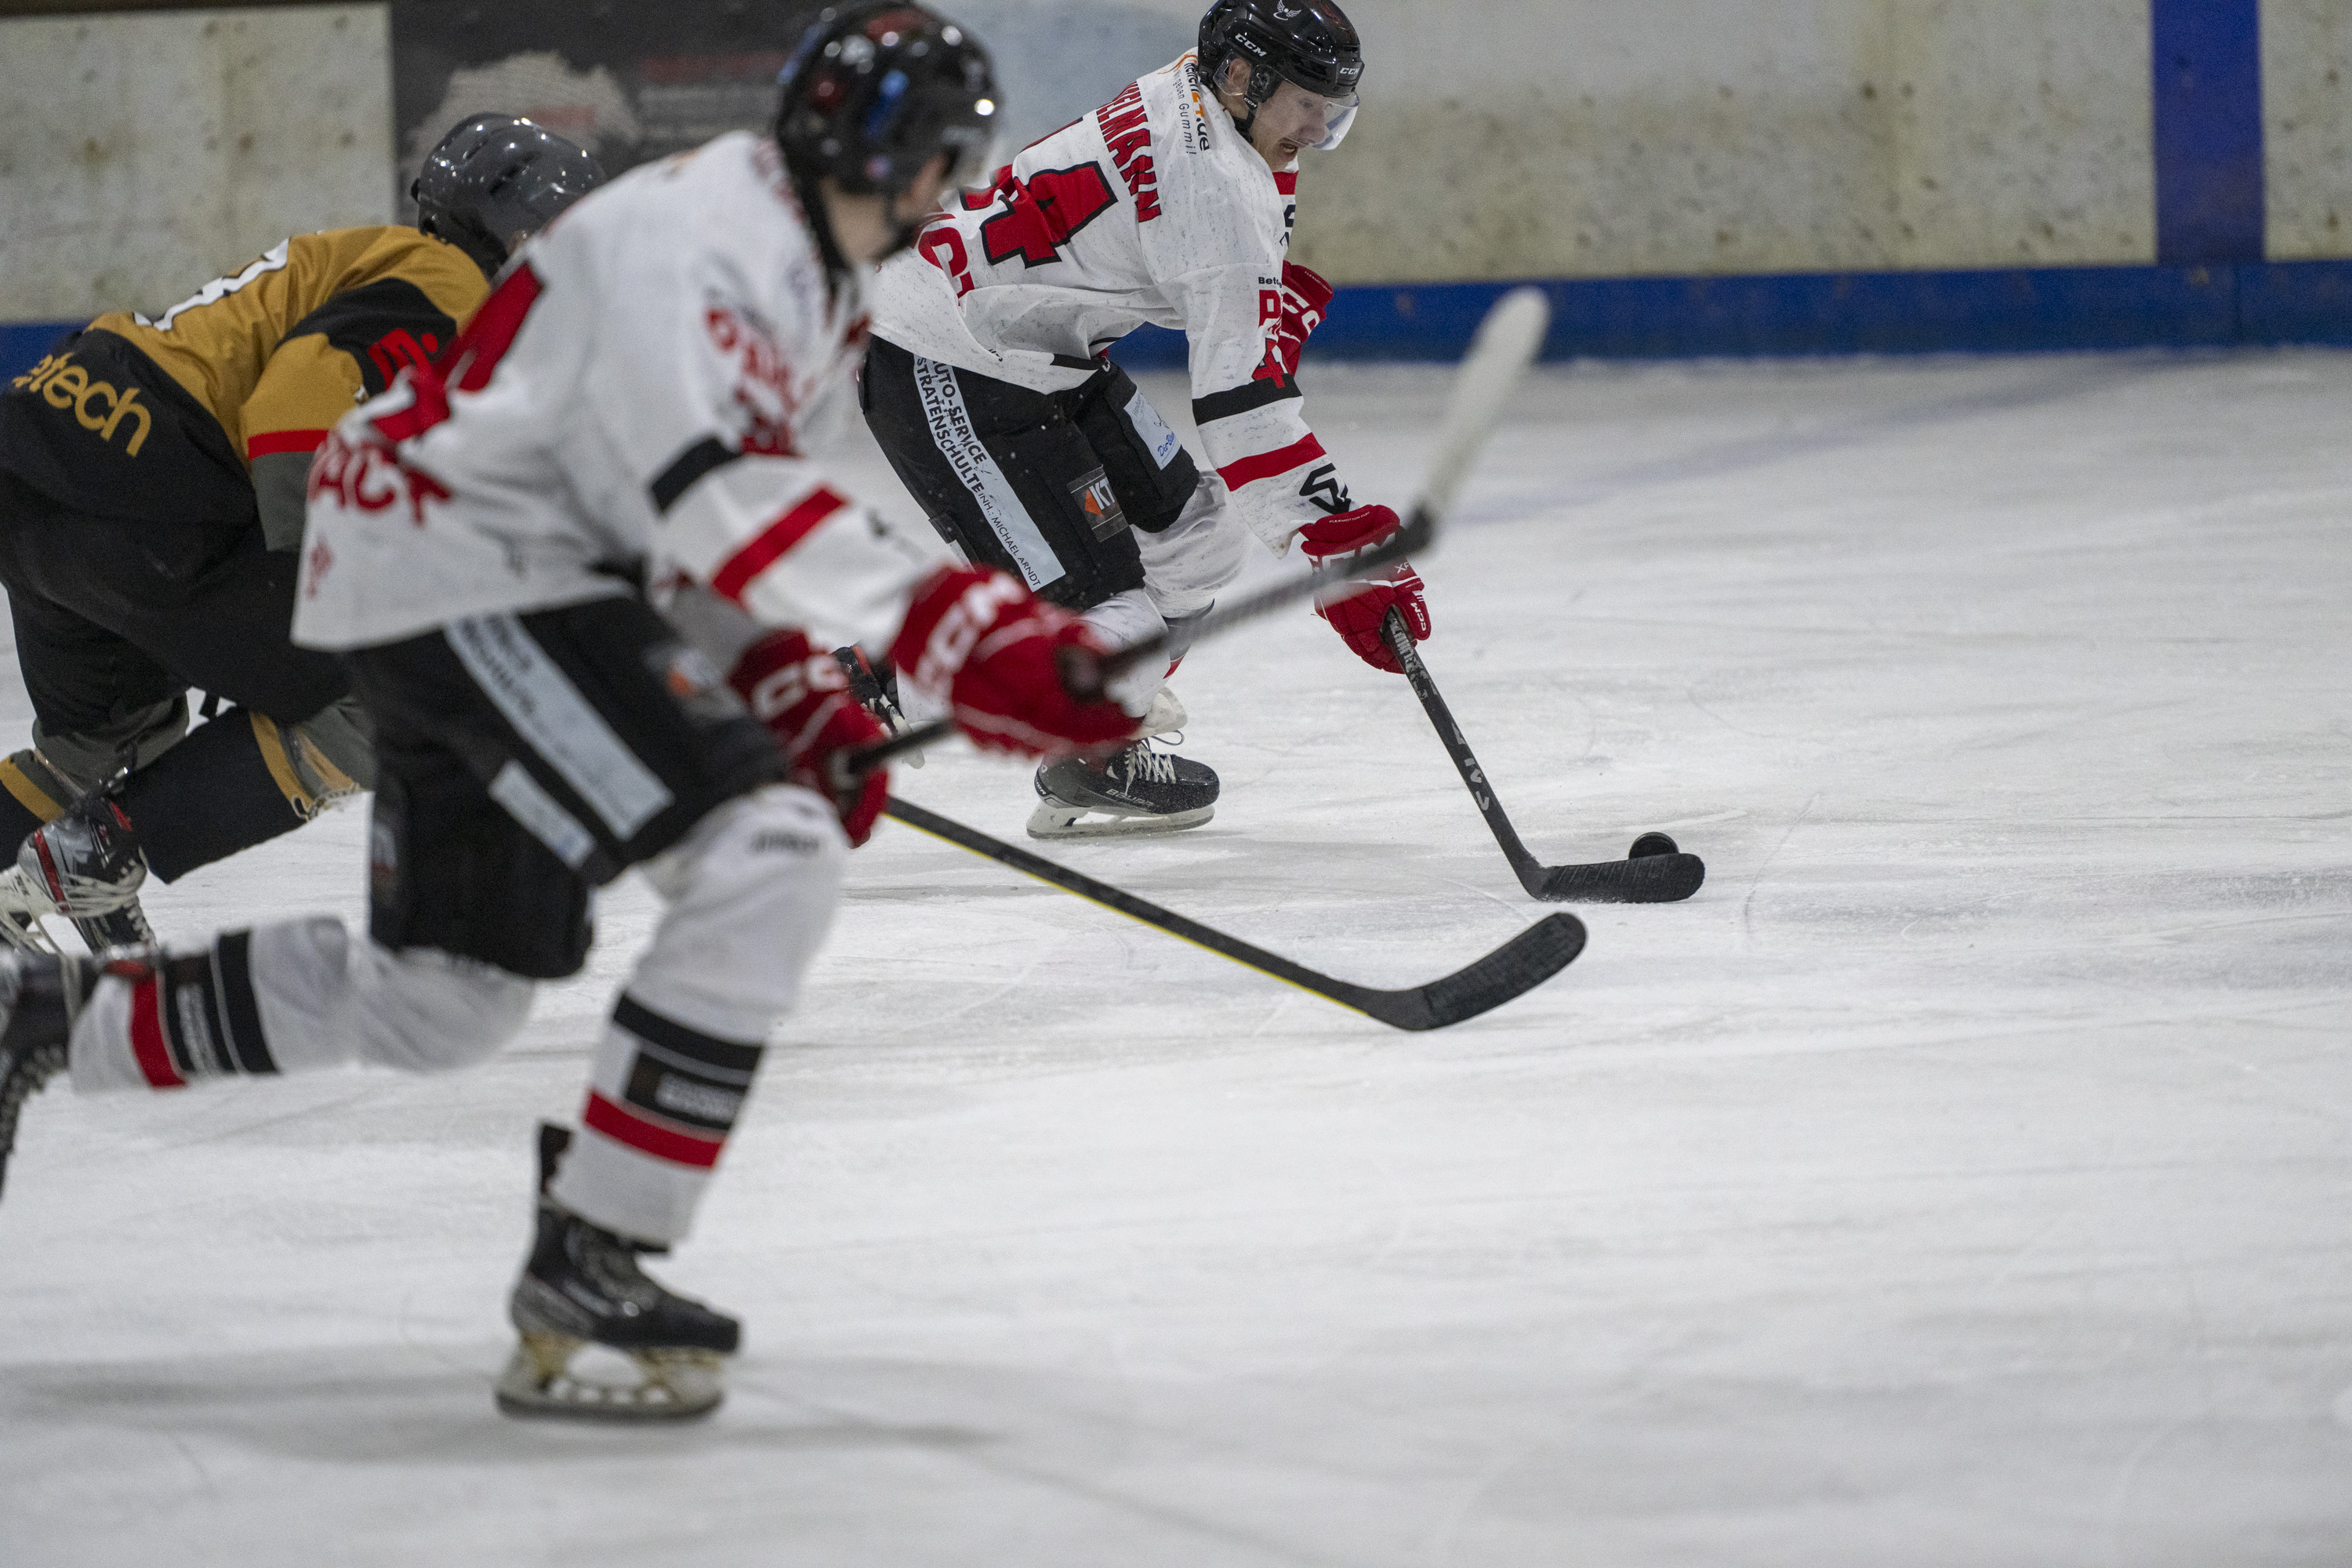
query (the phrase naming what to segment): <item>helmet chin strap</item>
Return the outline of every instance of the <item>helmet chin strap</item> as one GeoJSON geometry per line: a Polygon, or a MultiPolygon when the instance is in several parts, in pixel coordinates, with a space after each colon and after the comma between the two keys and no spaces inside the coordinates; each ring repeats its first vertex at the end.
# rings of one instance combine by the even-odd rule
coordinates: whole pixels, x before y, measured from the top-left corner
{"type": "MultiPolygon", "coordinates": [[[[839,247],[818,182],[793,170],[789,175],[830,278],[837,283],[856,271],[839,247]]],[[[914,246],[930,215],[928,211],[911,221],[891,226],[889,247],[866,265],[875,266],[914,246]]],[[[902,192],[883,192],[887,214],[894,210],[902,192]]]]}
{"type": "Polygon", "coordinates": [[[890,243],[887,248],[873,261],[876,266],[912,247],[938,208],[936,201],[931,208],[919,212],[913,218],[896,222],[896,216],[906,191],[902,188],[883,193],[885,201],[884,216],[890,228],[890,243]]]}
{"type": "Polygon", "coordinates": [[[817,181],[788,166],[789,177],[803,211],[803,216],[817,243],[820,258],[834,287],[837,288],[839,280],[851,275],[852,268],[840,248],[834,234],[829,213],[817,181]]]}
{"type": "Polygon", "coordinates": [[[893,227],[890,247],[875,261],[877,265],[910,248],[915,245],[924,226],[924,219],[919,219],[893,227]]]}
{"type": "Polygon", "coordinates": [[[1283,79],[1269,68],[1252,64],[1246,84],[1239,94],[1247,109],[1247,116],[1235,118],[1235,127],[1245,141],[1250,140],[1257,117],[1265,103],[1280,88],[1283,79]]]}

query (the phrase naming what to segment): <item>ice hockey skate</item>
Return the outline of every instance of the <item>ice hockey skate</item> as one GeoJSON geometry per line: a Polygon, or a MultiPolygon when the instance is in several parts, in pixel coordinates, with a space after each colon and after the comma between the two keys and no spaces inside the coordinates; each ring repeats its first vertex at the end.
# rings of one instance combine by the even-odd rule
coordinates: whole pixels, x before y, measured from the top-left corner
{"type": "Polygon", "coordinates": [[[739,1321],[667,1289],[641,1271],[638,1257],[665,1249],[599,1228],[554,1202],[543,1190],[570,1137],[559,1129],[541,1127],[541,1183],[533,1249],[510,1298],[509,1316],[521,1339],[496,1388],[497,1406],[509,1415],[618,1422],[684,1421],[703,1417],[718,1407],[723,1395],[721,1358],[739,1348],[739,1321]],[[618,1352],[635,1367],[637,1383],[607,1382],[574,1370],[574,1359],[598,1345],[618,1352]]]}
{"type": "Polygon", "coordinates": [[[1028,835],[1040,839],[1171,833],[1200,826],[1212,819],[1220,784],[1215,773],[1206,766],[1158,750],[1145,738],[1100,763],[1075,755],[1041,764],[1033,781],[1040,799],[1027,824],[1028,835]]]}
{"type": "Polygon", "coordinates": [[[1107,760],[1096,761],[1075,755],[1049,761],[1037,769],[1033,782],[1040,799],[1026,826],[1029,836],[1041,839],[1171,833],[1199,826],[1211,819],[1219,792],[1218,775],[1205,765],[1155,749],[1152,739],[1180,732],[1188,716],[1172,692],[1162,686],[1140,722],[1143,737],[1107,760]]]}
{"type": "Polygon", "coordinates": [[[60,913],[74,924],[92,953],[121,946],[152,943],[156,939],[137,898],[148,870],[134,828],[110,795],[102,789],[87,793],[63,814],[29,836],[18,854],[16,865],[0,873],[0,937],[30,951],[56,951],[39,922],[44,916],[60,913]]]}

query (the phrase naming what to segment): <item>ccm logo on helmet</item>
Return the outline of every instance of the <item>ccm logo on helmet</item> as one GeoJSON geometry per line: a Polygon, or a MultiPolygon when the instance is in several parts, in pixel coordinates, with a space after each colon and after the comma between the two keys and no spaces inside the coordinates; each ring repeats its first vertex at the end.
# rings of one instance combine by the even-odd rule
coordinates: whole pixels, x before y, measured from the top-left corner
{"type": "Polygon", "coordinates": [[[152,419],[147,408],[137,402],[139,388],[119,390],[110,383],[91,380],[85,367],[73,363],[66,354],[45,357],[32,371],[15,379],[12,385],[36,393],[54,409],[72,409],[77,423],[110,444],[125,419],[135,416],[136,425],[126,438],[125,456],[135,458],[151,430],[152,419]]]}

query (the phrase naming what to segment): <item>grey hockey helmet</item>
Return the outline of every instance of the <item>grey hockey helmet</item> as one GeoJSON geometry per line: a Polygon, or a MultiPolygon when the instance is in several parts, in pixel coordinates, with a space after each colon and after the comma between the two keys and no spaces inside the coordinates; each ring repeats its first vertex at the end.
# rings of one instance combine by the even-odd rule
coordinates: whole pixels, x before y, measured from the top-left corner
{"type": "Polygon", "coordinates": [[[1200,21],[1197,61],[1203,80],[1214,86],[1227,61],[1239,58],[1249,67],[1249,79],[1243,94],[1250,112],[1239,124],[1246,136],[1258,109],[1286,81],[1329,101],[1327,133],[1316,145],[1325,152],[1338,147],[1354,121],[1364,63],[1359,34],[1336,0],[1215,0],[1200,21]]]}
{"type": "Polygon", "coordinates": [[[523,118],[503,113],[478,113],[452,129],[428,154],[410,193],[418,205],[418,228],[458,247],[488,275],[496,276],[514,245],[605,181],[605,174],[593,156],[578,145],[523,118]]]}
{"type": "Polygon", "coordinates": [[[949,153],[948,187],[974,184],[985,177],[999,100],[989,55],[967,30],[925,8],[894,0],[828,6],[807,31],[779,78],[782,92],[774,135],[794,176],[809,181],[830,177],[845,194],[898,195],[941,151],[949,153]]]}

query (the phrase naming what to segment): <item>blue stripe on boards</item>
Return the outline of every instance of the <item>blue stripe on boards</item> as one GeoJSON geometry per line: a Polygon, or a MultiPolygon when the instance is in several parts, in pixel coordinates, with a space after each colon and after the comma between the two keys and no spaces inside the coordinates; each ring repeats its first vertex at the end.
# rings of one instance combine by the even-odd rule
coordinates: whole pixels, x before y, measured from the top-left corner
{"type": "MultiPolygon", "coordinates": [[[[1687,279],[1538,280],[1554,310],[1543,358],[1664,358],[1864,353],[2053,352],[2300,343],[2352,345],[2352,260],[2221,267],[2125,267],[1986,271],[1752,276],[1687,279]]],[[[1342,287],[1308,346],[1310,360],[1458,359],[1484,312],[1516,282],[1342,287]]],[[[1184,368],[1184,340],[1180,333],[1146,327],[1118,344],[1115,356],[1129,370],[1184,368]]]]}
{"type": "Polygon", "coordinates": [[[2151,0],[2152,72],[2158,262],[2168,266],[2259,262],[2265,257],[2263,135],[2258,0],[2151,0]]]}

